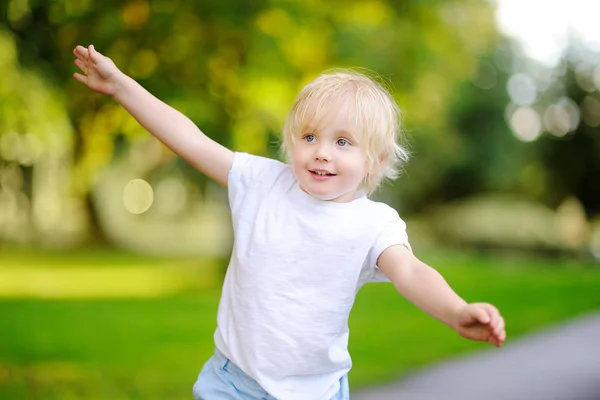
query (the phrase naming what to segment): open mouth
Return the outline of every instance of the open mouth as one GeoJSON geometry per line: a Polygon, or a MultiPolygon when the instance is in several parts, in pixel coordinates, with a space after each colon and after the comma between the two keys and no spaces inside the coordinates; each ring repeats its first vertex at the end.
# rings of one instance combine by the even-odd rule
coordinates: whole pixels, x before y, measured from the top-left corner
{"type": "Polygon", "coordinates": [[[330,176],[334,176],[337,174],[330,173],[326,171],[322,170],[309,170],[309,172],[313,175],[323,177],[330,176]]]}

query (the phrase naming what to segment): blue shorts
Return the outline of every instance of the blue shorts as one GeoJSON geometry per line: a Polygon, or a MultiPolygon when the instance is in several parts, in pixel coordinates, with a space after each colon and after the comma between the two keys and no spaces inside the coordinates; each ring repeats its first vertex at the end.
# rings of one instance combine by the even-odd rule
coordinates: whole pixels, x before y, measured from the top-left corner
{"type": "MultiPolygon", "coordinates": [[[[203,367],[193,387],[193,396],[195,400],[276,400],[273,396],[269,395],[256,381],[246,374],[219,351],[215,348],[215,353],[207,362],[203,367]]],[[[347,377],[345,374],[340,380],[340,390],[330,400],[349,400],[349,389],[347,377]]]]}

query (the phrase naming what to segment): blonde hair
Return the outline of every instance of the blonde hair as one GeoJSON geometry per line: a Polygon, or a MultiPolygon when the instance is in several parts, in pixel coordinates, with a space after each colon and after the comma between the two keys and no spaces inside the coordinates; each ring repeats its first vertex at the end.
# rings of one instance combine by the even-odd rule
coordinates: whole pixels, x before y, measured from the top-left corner
{"type": "Polygon", "coordinates": [[[408,150],[399,144],[401,129],[401,112],[389,91],[373,78],[352,70],[339,70],[322,74],[306,85],[299,93],[286,119],[283,131],[282,149],[288,160],[296,140],[310,125],[326,123],[325,119],[336,117],[332,109],[338,106],[353,107],[355,125],[360,132],[356,132],[367,159],[367,174],[358,188],[367,194],[371,194],[385,178],[393,179],[397,177],[400,165],[408,160],[409,156],[408,150]]]}

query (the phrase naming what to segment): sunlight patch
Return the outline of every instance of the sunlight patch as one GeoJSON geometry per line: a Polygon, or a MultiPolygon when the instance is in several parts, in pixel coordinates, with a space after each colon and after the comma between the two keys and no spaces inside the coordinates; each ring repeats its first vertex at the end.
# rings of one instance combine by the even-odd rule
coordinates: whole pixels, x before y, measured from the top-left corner
{"type": "Polygon", "coordinates": [[[215,273],[208,271],[197,271],[169,270],[162,268],[152,268],[130,267],[108,268],[87,267],[79,268],[58,268],[22,268],[6,270],[0,270],[0,298],[28,297],[29,298],[120,298],[124,297],[149,298],[159,297],[174,294],[189,289],[199,289],[212,286],[216,280],[215,273]],[[199,274],[203,275],[198,279],[199,274]]]}

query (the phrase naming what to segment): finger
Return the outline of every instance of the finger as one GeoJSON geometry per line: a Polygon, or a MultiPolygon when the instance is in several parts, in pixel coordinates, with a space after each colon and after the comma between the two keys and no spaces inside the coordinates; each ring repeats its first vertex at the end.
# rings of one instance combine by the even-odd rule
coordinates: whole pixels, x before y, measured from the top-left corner
{"type": "Polygon", "coordinates": [[[502,346],[505,340],[505,334],[503,331],[501,334],[496,337],[497,343],[498,343],[498,347],[502,346]]]}
{"type": "Polygon", "coordinates": [[[506,339],[506,333],[504,329],[503,329],[498,332],[493,332],[493,335],[494,341],[497,346],[501,346],[506,339]]]}
{"type": "Polygon", "coordinates": [[[102,55],[98,52],[95,49],[93,45],[91,45],[88,47],[88,51],[91,61],[95,64],[96,64],[101,61],[102,55]]]}
{"type": "Polygon", "coordinates": [[[501,322],[500,321],[500,316],[496,314],[494,314],[490,316],[490,321],[488,325],[492,330],[494,333],[496,330],[499,326],[501,322]]]}
{"type": "Polygon", "coordinates": [[[488,325],[492,330],[493,331],[498,326],[499,322],[499,315],[495,314],[491,314],[488,312],[489,321],[488,325]]]}
{"type": "Polygon", "coordinates": [[[81,60],[84,64],[89,65],[93,64],[92,63],[90,59],[89,54],[86,48],[81,47],[83,46],[78,46],[74,51],[74,55],[75,55],[77,59],[81,60]]]}
{"type": "Polygon", "coordinates": [[[502,345],[503,341],[502,336],[497,334],[494,332],[490,332],[490,336],[488,340],[490,343],[497,347],[499,347],[502,345]]]}
{"type": "Polygon", "coordinates": [[[78,73],[74,73],[73,76],[75,79],[82,83],[87,85],[87,76],[78,73]]]}
{"type": "Polygon", "coordinates": [[[495,334],[498,335],[499,335],[504,331],[505,327],[505,322],[503,318],[502,317],[498,317],[497,321],[498,321],[493,328],[495,334]]]}
{"type": "Polygon", "coordinates": [[[80,45],[77,45],[73,51],[74,55],[78,57],[87,58],[88,56],[88,50],[84,47],[80,45]]]}
{"type": "Polygon", "coordinates": [[[88,73],[88,69],[86,65],[82,60],[78,59],[74,60],[75,65],[83,72],[87,75],[88,73]]]}
{"type": "Polygon", "coordinates": [[[83,54],[80,52],[74,52],[74,54],[76,57],[76,59],[80,60],[86,63],[88,63],[90,62],[89,58],[87,54],[83,54]]]}
{"type": "Polygon", "coordinates": [[[507,337],[506,331],[503,326],[503,328],[497,333],[494,334],[502,341],[506,340],[506,335],[507,337]]]}
{"type": "Polygon", "coordinates": [[[471,313],[472,318],[476,319],[477,321],[481,323],[486,324],[490,323],[491,320],[489,315],[483,307],[477,306],[472,308],[471,313]]]}
{"type": "Polygon", "coordinates": [[[497,335],[493,332],[490,332],[490,334],[489,341],[493,344],[497,346],[498,346],[501,344],[501,340],[499,335],[497,335]]]}
{"type": "Polygon", "coordinates": [[[501,316],[497,308],[492,305],[488,303],[482,303],[481,305],[485,310],[489,317],[490,325],[494,326],[498,323],[501,316]]]}

